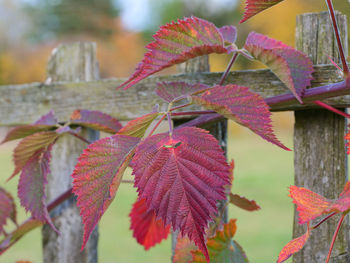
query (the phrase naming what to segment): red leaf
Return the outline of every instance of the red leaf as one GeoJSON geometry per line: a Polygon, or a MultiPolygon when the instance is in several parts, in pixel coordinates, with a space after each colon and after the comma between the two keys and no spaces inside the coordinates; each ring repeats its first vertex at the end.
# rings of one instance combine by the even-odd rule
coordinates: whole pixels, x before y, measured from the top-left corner
{"type": "Polygon", "coordinates": [[[156,90],[156,94],[163,99],[168,102],[171,102],[175,99],[181,96],[187,96],[192,94],[201,90],[205,90],[211,87],[208,86],[200,83],[198,83],[192,84],[184,82],[159,82],[161,83],[157,83],[158,87],[156,90]]]}
{"type": "Polygon", "coordinates": [[[347,150],[347,154],[350,154],[350,134],[349,129],[345,137],[343,138],[347,141],[346,146],[347,150]]]}
{"type": "Polygon", "coordinates": [[[269,67],[272,71],[292,92],[298,100],[302,103],[301,98],[306,87],[310,86],[312,78],[311,74],[313,71],[312,61],[303,53],[281,42],[257,33],[251,32],[248,37],[244,46],[254,57],[269,67]]]}
{"type": "Polygon", "coordinates": [[[147,138],[138,146],[132,163],[135,185],[138,189],[139,198],[145,199],[149,209],[154,209],[157,217],[162,219],[166,225],[171,224],[174,231],[180,229],[182,235],[187,235],[203,252],[209,261],[208,254],[205,244],[205,230],[213,214],[217,212],[216,201],[226,199],[224,188],[229,182],[229,169],[223,152],[215,138],[206,131],[196,128],[182,128],[175,130],[171,137],[168,133],[158,134],[147,138]]]}
{"type": "Polygon", "coordinates": [[[48,146],[48,147],[38,151],[28,160],[26,164],[23,168],[20,177],[18,185],[18,194],[21,204],[26,210],[31,212],[33,218],[39,220],[43,222],[47,222],[54,230],[56,230],[50,218],[46,205],[46,201],[45,186],[47,183],[47,177],[50,172],[50,167],[51,151],[53,144],[48,146]]]}
{"type": "Polygon", "coordinates": [[[332,205],[332,201],[325,198],[303,187],[291,186],[289,189],[290,193],[290,197],[294,200],[293,201],[297,206],[297,210],[299,213],[299,224],[303,224],[312,220],[323,214],[329,214],[329,209],[332,205]]]}
{"type": "Polygon", "coordinates": [[[229,198],[230,196],[230,203],[231,203],[245,210],[250,211],[255,211],[260,209],[260,206],[256,204],[257,203],[253,200],[250,200],[244,197],[240,196],[239,195],[230,193],[229,198]]]}
{"type": "Polygon", "coordinates": [[[193,250],[197,250],[197,248],[193,242],[186,236],[184,238],[180,233],[177,238],[175,251],[174,253],[173,262],[171,263],[187,263],[192,261],[192,255],[191,251],[193,250]]]}
{"type": "MultiPolygon", "coordinates": [[[[242,263],[249,262],[244,252],[240,246],[236,242],[232,240],[235,234],[237,228],[235,219],[231,219],[229,223],[225,224],[224,225],[222,230],[217,230],[215,236],[208,239],[207,244],[208,249],[211,263],[220,263],[224,262],[231,263],[242,263]]],[[[198,250],[192,252],[193,256],[193,262],[198,263],[202,263],[206,262],[204,257],[202,253],[198,250]]]]}
{"type": "Polygon", "coordinates": [[[52,143],[59,137],[59,134],[53,131],[45,131],[37,133],[28,136],[21,140],[14,150],[13,157],[15,168],[14,172],[8,180],[12,178],[21,171],[26,164],[31,158],[34,154],[49,146],[52,143]]]}
{"type": "Polygon", "coordinates": [[[144,246],[145,250],[147,250],[151,247],[159,243],[164,239],[166,239],[170,231],[170,225],[164,226],[162,219],[156,219],[156,216],[153,210],[148,210],[144,199],[135,202],[129,216],[131,220],[131,224],[130,228],[133,232],[133,237],[135,237],[138,243],[144,246]]]}
{"type": "Polygon", "coordinates": [[[77,205],[79,206],[84,225],[84,235],[82,248],[84,248],[91,233],[106,210],[114,198],[120,184],[122,176],[132,157],[134,150],[140,139],[135,137],[131,137],[123,135],[113,135],[113,136],[101,139],[91,144],[83,152],[79,158],[74,171],[72,175],[73,179],[73,191],[77,196],[77,205]]]}
{"type": "Polygon", "coordinates": [[[16,206],[14,202],[14,200],[10,193],[9,194],[6,190],[1,187],[0,188],[0,235],[3,234],[4,230],[4,225],[5,225],[8,218],[12,220],[15,224],[16,222],[16,206]]]}
{"type": "Polygon", "coordinates": [[[34,123],[34,125],[44,125],[53,126],[57,124],[58,122],[58,121],[55,116],[53,110],[50,111],[50,112],[45,115],[42,116],[39,120],[34,123]]]}
{"type": "Polygon", "coordinates": [[[122,127],[122,126],[119,121],[114,118],[111,116],[104,113],[98,111],[82,110],[76,110],[72,113],[71,118],[71,123],[90,128],[98,130],[109,133],[117,133],[122,127]]]}
{"type": "Polygon", "coordinates": [[[350,209],[350,182],[347,182],[345,186],[344,185],[344,189],[340,194],[338,199],[334,201],[332,205],[327,212],[338,212],[336,213],[344,212],[350,209]]]}
{"type": "Polygon", "coordinates": [[[303,235],[291,241],[285,246],[284,246],[279,255],[277,263],[279,263],[283,262],[293,255],[294,254],[301,250],[307,241],[310,235],[309,225],[307,231],[304,235],[303,235]]]}
{"type": "Polygon", "coordinates": [[[244,22],[255,15],[283,1],[284,0],[246,0],[246,5],[244,15],[240,23],[242,23],[244,22]]]}
{"type": "Polygon", "coordinates": [[[201,105],[209,109],[211,109],[221,114],[225,117],[231,119],[248,128],[266,140],[286,150],[290,150],[282,144],[276,137],[273,132],[272,127],[271,114],[268,106],[260,95],[252,92],[246,87],[239,86],[230,84],[231,85],[221,86],[217,85],[200,96],[191,96],[193,103],[201,105]]]}
{"type": "Polygon", "coordinates": [[[137,67],[134,74],[118,88],[123,87],[127,89],[138,82],[147,77],[166,68],[183,62],[198,56],[214,53],[229,53],[233,51],[232,45],[225,45],[228,39],[234,39],[234,37],[229,38],[227,32],[235,32],[235,29],[231,29],[225,28],[220,31],[215,25],[205,20],[195,17],[191,17],[171,23],[161,27],[153,37],[156,40],[145,47],[149,50],[144,56],[143,60],[137,67]],[[225,42],[223,35],[220,33],[223,32],[225,37],[225,42]]]}
{"type": "Polygon", "coordinates": [[[118,134],[122,135],[126,135],[136,137],[142,138],[148,128],[152,123],[159,115],[158,111],[153,113],[150,113],[130,121],[122,128],[118,131],[118,134]]]}
{"type": "Polygon", "coordinates": [[[230,178],[231,186],[233,185],[234,175],[234,170],[235,164],[233,158],[230,163],[229,178],[230,178]]]}

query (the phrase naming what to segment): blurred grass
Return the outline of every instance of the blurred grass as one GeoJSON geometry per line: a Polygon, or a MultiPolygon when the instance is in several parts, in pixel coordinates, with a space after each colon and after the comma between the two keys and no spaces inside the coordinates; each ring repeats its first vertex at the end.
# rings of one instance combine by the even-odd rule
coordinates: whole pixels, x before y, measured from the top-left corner
{"type": "MultiPolygon", "coordinates": [[[[250,133],[235,132],[230,125],[229,159],[235,158],[235,176],[233,192],[256,200],[262,209],[257,212],[246,212],[232,206],[229,207],[229,214],[231,218],[237,218],[238,231],[235,238],[244,248],[251,263],[266,263],[275,262],[280,250],[291,238],[293,215],[293,206],[291,201],[288,197],[287,187],[293,183],[293,152],[284,151],[271,144],[267,143],[257,136],[250,133]]],[[[114,201],[103,217],[99,226],[100,235],[99,244],[99,262],[107,263],[118,262],[170,262],[171,248],[170,239],[146,252],[143,248],[136,243],[129,228],[129,220],[128,215],[132,204],[136,198],[136,191],[128,184],[122,184],[114,201]]],[[[0,257],[0,263],[13,263],[19,260],[29,260],[36,263],[42,262],[40,228],[27,235],[0,257]]],[[[13,180],[5,184],[5,180],[11,173],[13,168],[11,158],[12,146],[1,146],[0,151],[0,175],[1,185],[16,196],[17,181],[13,180]]],[[[288,129],[278,136],[287,146],[292,147],[292,129],[288,129]]],[[[19,208],[19,223],[27,217],[23,208],[19,208]]],[[[14,226],[9,225],[9,230],[14,226]]],[[[18,198],[16,204],[19,205],[18,198]]]]}

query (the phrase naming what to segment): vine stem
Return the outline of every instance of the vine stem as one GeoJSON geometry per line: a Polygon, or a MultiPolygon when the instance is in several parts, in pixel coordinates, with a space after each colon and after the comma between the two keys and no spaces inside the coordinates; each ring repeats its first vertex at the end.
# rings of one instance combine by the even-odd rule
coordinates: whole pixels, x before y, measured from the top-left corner
{"type": "Polygon", "coordinates": [[[69,134],[75,137],[88,144],[89,144],[93,143],[83,137],[73,132],[68,132],[69,134]]]}
{"type": "Polygon", "coordinates": [[[319,227],[319,226],[330,218],[337,214],[336,212],[335,212],[331,214],[326,217],[319,222],[319,223],[312,227],[312,229],[315,229],[319,227]]]}
{"type": "Polygon", "coordinates": [[[169,128],[169,132],[170,136],[172,135],[173,131],[173,127],[171,117],[171,113],[169,112],[167,112],[167,116],[169,128]]]}
{"type": "Polygon", "coordinates": [[[169,112],[171,112],[175,110],[190,106],[192,104],[188,103],[186,104],[177,106],[170,109],[169,108],[169,112]]]}
{"type": "Polygon", "coordinates": [[[148,135],[147,137],[153,136],[152,135],[156,129],[157,129],[161,122],[165,119],[166,115],[165,113],[161,118],[156,124],[148,135]]]}
{"type": "Polygon", "coordinates": [[[216,112],[214,111],[189,111],[185,112],[181,112],[171,113],[171,116],[181,116],[196,115],[201,115],[212,114],[216,112]]]}
{"type": "Polygon", "coordinates": [[[231,60],[222,76],[218,85],[220,85],[221,86],[224,82],[231,68],[236,60],[238,56],[238,52],[234,52],[236,53],[232,56],[231,60]]]}
{"type": "Polygon", "coordinates": [[[344,219],[346,215],[346,213],[343,213],[339,221],[336,229],[333,236],[330,247],[326,261],[326,263],[330,263],[329,262],[331,255],[334,245],[336,239],[341,226],[344,219]]]}
{"type": "Polygon", "coordinates": [[[326,0],[326,2],[330,16],[332,21],[333,29],[335,34],[338,47],[339,53],[342,63],[344,75],[345,77],[349,77],[349,69],[346,60],[343,47],[341,41],[340,37],[339,30],[336,19],[333,5],[332,0],[326,0]]]}

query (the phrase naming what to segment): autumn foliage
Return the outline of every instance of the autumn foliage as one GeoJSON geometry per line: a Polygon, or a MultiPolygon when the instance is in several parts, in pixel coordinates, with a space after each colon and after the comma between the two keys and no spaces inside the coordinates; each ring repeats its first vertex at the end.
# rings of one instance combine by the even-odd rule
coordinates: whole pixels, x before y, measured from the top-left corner
{"type": "MultiPolygon", "coordinates": [[[[210,86],[202,83],[172,82],[160,82],[154,93],[169,104],[166,112],[155,106],[152,112],[130,121],[124,126],[112,116],[96,111],[80,109],[74,111],[65,123],[58,122],[52,110],[33,124],[17,127],[10,131],[3,142],[21,139],[13,154],[15,169],[10,179],[20,173],[18,193],[22,205],[33,216],[0,242],[0,253],[2,253],[27,232],[43,223],[47,223],[54,229],[46,199],[45,188],[50,171],[51,153],[54,144],[63,136],[73,136],[87,143],[87,147],[80,156],[72,174],[73,182],[72,191],[76,196],[84,226],[83,249],[92,232],[110,205],[117,196],[124,172],[130,166],[132,170],[133,181],[138,197],[130,213],[130,227],[136,240],[147,249],[167,238],[170,230],[179,232],[174,262],[227,262],[248,262],[245,252],[234,238],[237,230],[236,219],[231,219],[228,223],[223,220],[223,210],[218,209],[218,202],[225,207],[230,203],[247,211],[257,211],[261,207],[254,201],[232,192],[234,162],[228,164],[225,155],[216,138],[198,126],[217,116],[230,119],[247,128],[265,140],[285,150],[290,150],[275,137],[268,104],[262,97],[247,86],[224,84],[228,71],[239,55],[249,59],[255,59],[267,65],[271,70],[286,86],[301,104],[305,90],[311,83],[313,70],[312,63],[306,55],[281,42],[254,32],[250,33],[241,49],[236,46],[237,31],[234,26],[217,27],[211,22],[192,16],[162,26],[153,37],[154,41],[146,46],[148,50],[134,72],[119,88],[128,89],[157,72],[195,57],[210,54],[232,54],[231,63],[218,84],[210,86]],[[114,134],[91,143],[81,136],[81,128],[89,128],[114,134]],[[183,115],[208,115],[178,127],[173,127],[172,117],[183,115]],[[193,104],[204,107],[206,111],[187,112],[177,111],[193,104]],[[154,134],[159,125],[167,117],[169,130],[163,133],[154,134]]],[[[330,200],[302,187],[290,186],[290,195],[297,207],[300,224],[307,224],[307,233],[289,243],[282,249],[277,262],[283,262],[303,247],[315,226],[311,227],[311,221],[320,216],[332,216],[338,213],[342,214],[339,226],[350,208],[350,186],[348,182],[337,200],[330,200]]],[[[16,223],[16,212],[11,195],[0,188],[0,234],[4,232],[4,224],[9,219],[16,223]]],[[[246,0],[246,10],[243,21],[282,1],[246,0]]]]}

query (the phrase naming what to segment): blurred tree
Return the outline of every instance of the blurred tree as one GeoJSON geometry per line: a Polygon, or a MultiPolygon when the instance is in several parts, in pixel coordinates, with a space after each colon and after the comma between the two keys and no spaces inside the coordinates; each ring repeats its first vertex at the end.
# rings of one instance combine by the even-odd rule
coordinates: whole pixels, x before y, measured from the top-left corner
{"type": "Polygon", "coordinates": [[[32,39],[38,41],[50,39],[63,36],[79,34],[87,34],[99,37],[103,37],[112,35],[115,29],[114,20],[119,13],[112,0],[41,0],[31,4],[27,4],[24,8],[26,12],[31,19],[33,26],[29,36],[32,39]]]}

